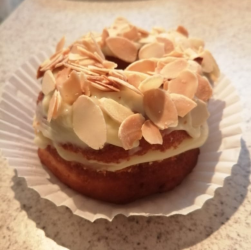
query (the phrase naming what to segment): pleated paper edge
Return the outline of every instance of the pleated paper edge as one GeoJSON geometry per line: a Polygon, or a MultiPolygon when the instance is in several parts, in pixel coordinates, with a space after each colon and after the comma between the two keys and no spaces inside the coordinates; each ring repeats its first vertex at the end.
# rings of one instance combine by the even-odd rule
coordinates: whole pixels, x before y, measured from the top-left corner
{"type": "MultiPolygon", "coordinates": [[[[86,211],[82,208],[87,206],[90,199],[82,196],[74,191],[66,187],[62,184],[58,183],[59,188],[54,192],[46,195],[42,193],[38,185],[31,184],[29,177],[25,175],[25,168],[21,169],[14,166],[17,171],[19,177],[26,178],[27,186],[37,192],[41,197],[50,201],[57,206],[66,206],[75,214],[88,220],[93,222],[97,219],[102,218],[112,221],[116,215],[121,214],[128,217],[133,215],[148,216],[170,216],[176,214],[180,214],[185,215],[201,208],[206,201],[213,198],[216,190],[224,185],[224,180],[231,175],[231,169],[237,162],[240,151],[240,147],[241,131],[236,134],[235,143],[235,149],[230,149],[234,156],[234,157],[231,161],[231,166],[228,173],[222,174],[221,179],[221,184],[219,185],[214,184],[210,191],[210,194],[201,194],[196,198],[200,199],[199,205],[195,204],[178,211],[173,211],[168,213],[162,212],[138,212],[145,206],[154,206],[155,209],[157,204],[153,204],[155,200],[154,196],[140,200],[141,201],[135,202],[141,205],[137,206],[137,212],[132,212],[130,209],[135,203],[123,206],[119,206],[110,204],[105,205],[113,208],[105,213],[93,213],[89,211],[86,211]],[[82,209],[76,207],[73,201],[74,197],[76,199],[80,198],[82,201],[80,205],[82,209]],[[64,202],[59,202],[54,198],[56,192],[57,196],[68,197],[64,202]],[[69,193],[70,197],[63,192],[69,193]],[[59,190],[61,186],[63,190],[59,190]]],[[[10,80],[15,76],[20,82],[20,74],[18,77],[17,74],[20,70],[25,72],[24,74],[28,79],[35,86],[29,86],[28,90],[29,94],[34,94],[34,91],[39,91],[39,86],[31,74],[27,73],[27,69],[35,68],[45,59],[53,52],[49,48],[46,53],[40,53],[40,56],[34,56],[17,70],[10,80]],[[34,87],[34,89],[30,88],[34,87]]],[[[232,105],[237,107],[233,116],[241,112],[241,106],[239,98],[234,88],[229,80],[223,75],[219,79],[219,83],[214,87],[214,92],[218,91],[220,96],[225,96],[229,94],[232,96],[233,101],[228,108],[232,105]],[[219,84],[225,81],[226,88],[221,91],[223,87],[219,84]]],[[[186,182],[194,176],[194,173],[199,172],[197,167],[184,181],[182,184],[173,191],[169,192],[168,195],[172,192],[177,193],[180,188],[185,185],[186,182]]],[[[10,81],[5,84],[3,94],[14,89],[10,81]]],[[[37,174],[41,174],[41,178],[47,178],[51,175],[47,173],[42,174],[43,171],[36,169],[37,174]]],[[[101,203],[106,204],[102,202],[91,200],[91,203],[98,205],[101,203]]],[[[4,145],[5,140],[0,139],[0,148],[4,145]]],[[[10,163],[10,167],[13,159],[7,156],[6,158],[10,163]]],[[[237,127],[241,128],[241,119],[236,125],[237,127]]],[[[22,161],[23,159],[16,158],[16,161],[22,161]]],[[[0,110],[4,99],[4,97],[0,104],[0,110]]],[[[166,196],[167,193],[156,196],[166,196]]],[[[22,135],[21,138],[24,139],[26,135],[22,135]]],[[[2,155],[7,155],[3,151],[2,155]]],[[[20,132],[18,126],[16,129],[20,132]]],[[[11,127],[16,125],[10,124],[11,127]]],[[[23,161],[28,164],[27,160],[23,161]]],[[[22,133],[24,133],[23,129],[21,129],[22,133]]],[[[16,137],[20,139],[20,135],[16,137]]],[[[36,96],[34,95],[33,102],[36,96]]],[[[55,188],[55,185],[50,184],[55,188]]],[[[229,114],[228,118],[232,116],[229,114]]],[[[28,163],[32,165],[32,162],[28,163]]],[[[157,201],[161,203],[162,201],[157,201]]],[[[54,181],[56,181],[54,177],[54,181]]]]}

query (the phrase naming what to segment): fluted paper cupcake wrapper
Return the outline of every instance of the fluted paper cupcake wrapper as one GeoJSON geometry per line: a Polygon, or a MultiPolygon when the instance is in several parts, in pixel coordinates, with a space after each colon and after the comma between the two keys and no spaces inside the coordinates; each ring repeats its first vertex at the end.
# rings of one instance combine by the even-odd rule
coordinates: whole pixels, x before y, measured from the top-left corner
{"type": "Polygon", "coordinates": [[[209,103],[209,107],[210,117],[208,121],[209,127],[209,136],[207,141],[201,149],[197,165],[193,171],[182,183],[172,191],[148,197],[126,205],[115,205],[94,200],[87,197],[83,196],[64,185],[42,166],[37,155],[37,146],[33,143],[34,135],[32,126],[32,122],[36,106],[36,100],[42,84],[36,79],[36,72],[39,64],[51,55],[53,51],[48,50],[33,57],[21,67],[16,72],[6,83],[3,90],[0,106],[0,147],[10,166],[16,169],[19,177],[25,177],[28,187],[37,191],[41,197],[49,200],[58,206],[64,205],[70,208],[73,213],[90,221],[94,221],[99,218],[105,218],[111,221],[116,215],[121,214],[128,216],[134,215],[149,216],[169,216],[175,214],[187,214],[202,207],[205,202],[213,197],[216,189],[223,186],[225,178],[231,175],[232,166],[237,163],[240,150],[241,126],[241,107],[238,95],[228,79],[222,75],[213,89],[214,94],[209,103]]]}

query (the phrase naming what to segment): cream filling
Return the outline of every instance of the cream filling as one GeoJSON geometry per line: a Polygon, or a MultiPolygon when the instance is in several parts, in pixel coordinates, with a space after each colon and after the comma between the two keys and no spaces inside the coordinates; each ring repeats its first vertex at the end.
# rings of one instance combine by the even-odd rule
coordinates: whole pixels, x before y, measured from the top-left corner
{"type": "Polygon", "coordinates": [[[143,155],[137,155],[131,156],[128,160],[124,160],[118,163],[106,163],[100,162],[93,160],[88,160],[84,158],[84,156],[78,153],[70,152],[64,149],[57,143],[53,143],[53,145],[56,149],[58,153],[61,157],[67,161],[72,161],[77,162],[83,164],[87,167],[97,170],[102,170],[115,171],[123,169],[130,166],[147,162],[150,164],[154,161],[160,161],[182,153],[191,149],[198,148],[204,144],[208,136],[208,127],[207,122],[200,127],[200,136],[197,138],[190,138],[183,141],[177,148],[173,148],[169,149],[164,152],[159,151],[155,150],[156,151],[150,151],[143,155]]]}

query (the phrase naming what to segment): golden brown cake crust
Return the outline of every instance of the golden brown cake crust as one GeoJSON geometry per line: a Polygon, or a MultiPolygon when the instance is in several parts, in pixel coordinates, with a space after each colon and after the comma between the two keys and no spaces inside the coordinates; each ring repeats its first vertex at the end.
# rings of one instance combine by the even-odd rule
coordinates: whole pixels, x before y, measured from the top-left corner
{"type": "Polygon", "coordinates": [[[49,146],[45,149],[38,149],[38,154],[42,163],[58,178],[65,184],[71,188],[83,194],[92,198],[108,202],[120,204],[128,203],[152,194],[163,192],[170,190],[181,183],[184,178],[192,171],[196,164],[199,153],[199,149],[193,149],[176,156],[164,160],[160,162],[147,163],[131,166],[121,170],[113,172],[109,171],[97,171],[90,169],[88,169],[82,164],[66,161],[60,157],[55,149],[49,146]]]}

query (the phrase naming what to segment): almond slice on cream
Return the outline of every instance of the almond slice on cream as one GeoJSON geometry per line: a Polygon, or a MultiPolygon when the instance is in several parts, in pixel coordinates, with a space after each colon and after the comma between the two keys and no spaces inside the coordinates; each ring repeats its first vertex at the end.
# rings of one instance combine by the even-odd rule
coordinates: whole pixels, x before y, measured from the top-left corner
{"type": "Polygon", "coordinates": [[[189,39],[190,46],[197,50],[201,49],[199,48],[204,48],[205,44],[203,40],[196,38],[189,38],[188,41],[189,39]]]}
{"type": "Polygon", "coordinates": [[[47,70],[44,75],[42,82],[42,92],[46,95],[53,91],[54,90],[56,85],[56,81],[52,72],[50,71],[52,70],[47,70]]]}
{"type": "Polygon", "coordinates": [[[154,72],[156,66],[156,62],[152,60],[146,59],[141,59],[143,60],[139,60],[132,63],[124,70],[127,71],[135,71],[145,73],[149,71],[152,72],[154,72]]]}
{"type": "Polygon", "coordinates": [[[172,62],[171,62],[164,66],[160,72],[163,76],[169,79],[171,79],[175,78],[184,70],[185,70],[188,65],[188,63],[185,59],[181,58],[177,59],[172,62]]]}
{"type": "Polygon", "coordinates": [[[219,78],[220,74],[220,71],[218,66],[214,58],[211,53],[207,50],[205,50],[200,55],[203,59],[202,64],[202,68],[203,72],[209,73],[213,81],[215,81],[219,78]]]}
{"type": "Polygon", "coordinates": [[[102,98],[99,100],[101,104],[101,108],[112,118],[116,121],[120,123],[121,123],[128,117],[134,114],[133,113],[130,109],[129,109],[122,105],[112,99],[106,98],[102,98]]]}
{"type": "Polygon", "coordinates": [[[125,119],[121,124],[119,128],[118,135],[118,136],[121,141],[123,148],[126,150],[133,148],[134,143],[142,138],[142,133],[141,129],[143,124],[144,124],[145,119],[144,118],[141,114],[133,114],[125,119]]]}
{"type": "Polygon", "coordinates": [[[49,106],[47,117],[47,121],[50,122],[52,118],[56,118],[58,115],[59,109],[61,105],[62,101],[61,95],[60,95],[59,91],[55,90],[52,96],[50,101],[49,106]]]}
{"type": "Polygon", "coordinates": [[[67,103],[70,104],[72,104],[82,93],[81,85],[79,76],[77,72],[73,70],[69,77],[63,84],[59,86],[59,90],[63,100],[67,103]]]}
{"type": "Polygon", "coordinates": [[[141,82],[145,80],[145,79],[149,77],[149,75],[139,72],[133,71],[124,71],[124,73],[127,78],[128,83],[136,87],[137,88],[138,88],[141,82]]]}
{"type": "Polygon", "coordinates": [[[168,92],[170,93],[174,93],[184,95],[191,99],[193,98],[197,90],[198,85],[198,81],[196,75],[190,71],[186,70],[180,73],[177,78],[171,80],[168,85],[168,92]]]}
{"type": "Polygon", "coordinates": [[[90,147],[96,150],[103,148],[106,141],[106,125],[104,117],[102,112],[100,108],[89,96],[81,95],[74,103],[72,109],[73,129],[75,133],[79,138],[81,140],[85,143],[90,147]]]}
{"type": "Polygon", "coordinates": [[[143,46],[141,48],[139,52],[139,59],[157,58],[161,58],[165,54],[164,45],[164,44],[156,42],[152,43],[150,43],[143,46]]]}
{"type": "Polygon", "coordinates": [[[133,62],[136,60],[137,56],[137,48],[134,43],[127,39],[122,37],[109,37],[106,39],[106,43],[108,47],[112,52],[113,54],[122,60],[126,61],[127,62],[133,62]]]}
{"type": "Polygon", "coordinates": [[[56,52],[58,52],[62,50],[63,50],[63,49],[65,42],[65,36],[63,36],[58,43],[56,47],[56,52]]]}
{"type": "Polygon", "coordinates": [[[143,137],[148,143],[153,144],[161,144],[162,146],[163,140],[162,136],[158,128],[149,120],[148,120],[146,121],[145,121],[142,127],[142,135],[143,137]]]}
{"type": "Polygon", "coordinates": [[[195,94],[198,98],[205,102],[209,100],[209,99],[212,95],[212,88],[207,78],[198,74],[197,73],[198,82],[198,86],[197,90],[195,94]]]}
{"type": "Polygon", "coordinates": [[[195,102],[189,98],[183,95],[179,94],[171,93],[170,95],[172,100],[174,103],[177,110],[178,116],[183,117],[188,113],[194,108],[197,106],[196,102],[195,102]]]}
{"type": "Polygon", "coordinates": [[[159,89],[153,89],[146,91],[144,94],[143,101],[144,107],[146,114],[153,123],[162,130],[167,128],[171,126],[176,126],[178,122],[178,116],[176,108],[170,96],[166,91],[159,89]]]}
{"type": "Polygon", "coordinates": [[[157,41],[164,44],[164,48],[165,54],[169,54],[170,53],[174,50],[174,46],[172,41],[169,39],[165,37],[157,36],[156,39],[157,41]]]}
{"type": "Polygon", "coordinates": [[[147,91],[151,89],[155,89],[159,88],[162,84],[164,80],[164,78],[160,75],[154,75],[152,76],[151,76],[147,78],[143,81],[140,83],[139,88],[142,91],[140,92],[144,92],[147,91]]]}
{"type": "Polygon", "coordinates": [[[114,81],[119,84],[126,87],[139,94],[142,95],[142,93],[134,86],[125,81],[118,78],[111,76],[106,77],[110,80],[114,81]]]}
{"type": "Polygon", "coordinates": [[[189,34],[186,28],[182,26],[178,26],[176,30],[178,32],[183,35],[187,37],[189,36],[189,34]]]}
{"type": "Polygon", "coordinates": [[[197,105],[191,112],[192,123],[193,127],[198,127],[205,123],[209,116],[208,108],[206,103],[198,99],[197,101],[197,105]]]}
{"type": "Polygon", "coordinates": [[[90,96],[91,92],[90,91],[90,83],[86,78],[83,72],[81,72],[80,75],[80,86],[82,91],[85,95],[90,96]]]}

